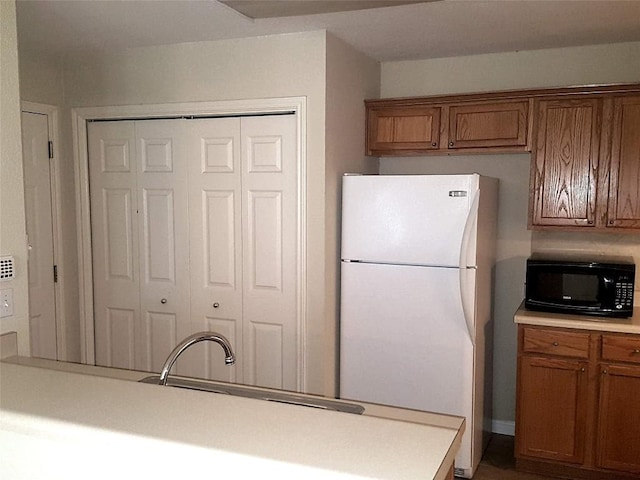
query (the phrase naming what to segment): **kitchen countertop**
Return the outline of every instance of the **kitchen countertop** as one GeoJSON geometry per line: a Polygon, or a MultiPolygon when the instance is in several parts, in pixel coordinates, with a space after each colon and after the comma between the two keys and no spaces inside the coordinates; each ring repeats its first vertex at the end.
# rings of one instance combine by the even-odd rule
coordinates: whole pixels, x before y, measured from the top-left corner
{"type": "Polygon", "coordinates": [[[233,475],[242,478],[261,476],[284,478],[446,479],[458,449],[464,427],[464,418],[365,404],[366,416],[231,396],[138,383],[147,373],[12,356],[0,364],[0,448],[3,452],[0,473],[12,472],[11,478],[83,478],[89,468],[102,479],[124,474],[123,461],[127,464],[126,476],[161,477],[190,474],[233,475]]]}
{"type": "Polygon", "coordinates": [[[640,306],[634,306],[632,317],[626,318],[604,317],[599,317],[583,315],[565,314],[528,310],[524,306],[523,301],[514,316],[515,323],[552,327],[556,327],[589,330],[607,332],[640,334],[640,306]]]}

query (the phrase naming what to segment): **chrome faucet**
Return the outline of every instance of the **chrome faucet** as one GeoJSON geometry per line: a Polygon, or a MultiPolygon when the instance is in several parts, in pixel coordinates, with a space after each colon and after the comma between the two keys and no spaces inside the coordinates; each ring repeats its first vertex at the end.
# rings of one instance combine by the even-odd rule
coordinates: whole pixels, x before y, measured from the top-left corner
{"type": "Polygon", "coordinates": [[[235,363],[235,359],[233,351],[229,342],[224,336],[214,332],[198,332],[186,338],[176,346],[167,358],[162,368],[159,380],[159,385],[166,385],[168,380],[169,372],[180,354],[193,344],[206,340],[216,342],[223,348],[225,355],[225,365],[232,365],[235,363]]]}

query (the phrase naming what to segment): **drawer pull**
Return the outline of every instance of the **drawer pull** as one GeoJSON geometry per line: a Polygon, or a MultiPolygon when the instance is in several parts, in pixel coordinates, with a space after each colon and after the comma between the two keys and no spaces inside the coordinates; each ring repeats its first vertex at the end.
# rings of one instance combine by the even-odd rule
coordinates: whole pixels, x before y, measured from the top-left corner
{"type": "Polygon", "coordinates": [[[559,342],[555,341],[551,344],[556,347],[559,346],[559,342]]]}

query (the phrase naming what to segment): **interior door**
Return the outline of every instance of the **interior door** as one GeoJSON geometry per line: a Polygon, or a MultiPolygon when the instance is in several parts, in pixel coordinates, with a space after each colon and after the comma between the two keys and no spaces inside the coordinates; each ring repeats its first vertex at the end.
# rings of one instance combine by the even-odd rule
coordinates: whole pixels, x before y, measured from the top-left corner
{"type": "Polygon", "coordinates": [[[199,348],[195,347],[186,353],[188,373],[198,377],[242,383],[244,360],[242,340],[242,250],[241,203],[240,117],[228,118],[194,119],[188,121],[185,144],[189,167],[189,225],[191,268],[191,326],[193,331],[208,330],[220,333],[228,339],[233,347],[236,358],[235,366],[225,366],[223,349],[209,342],[199,348]]]}
{"type": "Polygon", "coordinates": [[[138,238],[138,203],[135,152],[135,129],[133,121],[115,122],[91,122],[88,126],[88,137],[94,291],[93,289],[96,365],[130,369],[136,369],[135,355],[137,331],[140,327],[139,245],[138,238]]]}
{"type": "Polygon", "coordinates": [[[231,368],[225,366],[221,349],[207,341],[195,346],[183,354],[175,368],[179,374],[294,390],[298,389],[298,177],[296,116],[290,115],[250,117],[92,122],[89,128],[89,145],[94,273],[94,297],[97,364],[158,371],[169,352],[182,339],[195,331],[212,330],[227,336],[234,348],[239,363],[231,368]]]}
{"type": "Polygon", "coordinates": [[[296,122],[295,114],[278,116],[244,117],[241,124],[242,164],[243,294],[243,339],[245,363],[244,368],[245,383],[261,386],[297,390],[298,353],[297,348],[297,277],[298,255],[297,240],[298,216],[296,122]]]}
{"type": "MultiPolygon", "coordinates": [[[[189,239],[187,165],[189,158],[185,149],[185,119],[135,121],[137,200],[140,282],[140,325],[135,331],[136,368],[147,371],[160,371],[170,351],[183,339],[192,333],[190,314],[189,239]]],[[[176,373],[184,373],[187,363],[181,360],[174,368],[176,373]]]]}
{"type": "Polygon", "coordinates": [[[22,111],[22,137],[25,192],[26,225],[29,244],[28,271],[29,287],[29,310],[31,355],[37,357],[57,359],[56,314],[54,270],[53,227],[49,147],[49,128],[47,115],[22,111]]]}

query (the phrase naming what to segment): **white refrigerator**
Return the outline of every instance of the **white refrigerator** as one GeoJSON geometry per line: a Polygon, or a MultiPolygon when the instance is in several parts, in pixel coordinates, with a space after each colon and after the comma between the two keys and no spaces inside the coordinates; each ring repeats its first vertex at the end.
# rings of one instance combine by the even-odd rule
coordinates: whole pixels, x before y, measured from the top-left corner
{"type": "Polygon", "coordinates": [[[340,345],[340,397],[344,398],[466,417],[466,428],[455,464],[457,475],[471,478],[480,460],[490,429],[491,382],[492,274],[495,261],[495,237],[497,213],[497,180],[477,175],[347,175],[343,177],[340,345]]]}

